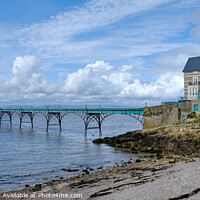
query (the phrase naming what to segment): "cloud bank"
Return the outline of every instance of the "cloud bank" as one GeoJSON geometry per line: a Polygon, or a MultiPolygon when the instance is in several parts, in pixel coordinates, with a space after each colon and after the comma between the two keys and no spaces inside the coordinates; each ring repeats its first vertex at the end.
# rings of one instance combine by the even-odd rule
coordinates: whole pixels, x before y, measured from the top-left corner
{"type": "Polygon", "coordinates": [[[62,83],[56,84],[49,83],[40,72],[41,64],[38,58],[34,56],[26,56],[22,57],[16,57],[13,63],[12,71],[13,77],[8,81],[4,82],[1,91],[0,90],[1,101],[10,102],[20,101],[30,103],[44,102],[66,104],[70,104],[72,99],[75,102],[79,103],[88,102],[93,103],[98,102],[104,104],[105,102],[119,104],[123,102],[129,104],[139,100],[146,101],[144,100],[152,101],[155,99],[163,100],[164,99],[176,99],[178,95],[182,95],[183,89],[183,78],[179,74],[173,73],[165,73],[158,76],[154,81],[148,82],[143,82],[134,76],[134,66],[128,65],[117,67],[115,67],[103,61],[98,61],[88,64],[83,68],[78,69],[77,72],[69,73],[62,83]]]}

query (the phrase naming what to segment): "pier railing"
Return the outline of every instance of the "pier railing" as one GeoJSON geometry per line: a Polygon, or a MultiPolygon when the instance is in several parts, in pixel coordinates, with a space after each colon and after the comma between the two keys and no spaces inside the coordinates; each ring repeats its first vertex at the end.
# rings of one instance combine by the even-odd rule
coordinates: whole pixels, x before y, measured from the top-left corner
{"type": "Polygon", "coordinates": [[[8,112],[6,111],[15,112],[34,112],[43,113],[47,112],[58,113],[58,112],[63,113],[93,113],[108,114],[106,113],[113,114],[143,114],[144,110],[143,108],[134,109],[120,108],[104,108],[98,109],[94,108],[86,109],[88,108],[84,109],[78,108],[74,109],[62,108],[50,108],[52,109],[46,108],[0,108],[0,113],[1,111],[8,112]]]}
{"type": "Polygon", "coordinates": [[[111,115],[117,114],[128,115],[136,119],[143,125],[144,116],[143,118],[144,109],[142,108],[91,108],[84,108],[86,109],[78,108],[73,109],[71,108],[50,108],[52,109],[46,108],[0,108],[0,127],[1,125],[2,119],[4,115],[8,115],[10,122],[11,127],[12,125],[12,117],[15,112],[19,116],[20,122],[20,128],[21,128],[23,121],[24,116],[26,116],[26,115],[30,118],[30,122],[33,129],[33,122],[34,116],[38,113],[40,113],[45,116],[46,120],[46,130],[48,133],[49,126],[53,125],[50,122],[53,117],[54,117],[58,120],[58,124],[56,125],[59,125],[60,131],[62,130],[62,125],[61,127],[63,117],[68,114],[75,114],[79,116],[83,119],[85,126],[85,135],[87,134],[87,130],[89,129],[98,128],[99,130],[100,135],[102,135],[101,127],[102,125],[103,120],[107,117],[111,115]],[[94,121],[98,124],[94,127],[90,126],[90,125],[92,121],[94,121]]]}

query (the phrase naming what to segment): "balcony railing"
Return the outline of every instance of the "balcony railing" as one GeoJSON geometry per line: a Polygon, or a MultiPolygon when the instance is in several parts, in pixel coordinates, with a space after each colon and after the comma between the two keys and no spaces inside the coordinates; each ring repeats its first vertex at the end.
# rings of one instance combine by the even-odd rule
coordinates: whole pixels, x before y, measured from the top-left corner
{"type": "Polygon", "coordinates": [[[188,83],[189,86],[198,85],[200,85],[200,80],[197,85],[197,83],[189,82],[188,83]]]}
{"type": "Polygon", "coordinates": [[[184,101],[188,100],[188,97],[186,96],[179,96],[178,99],[178,101],[184,101]]]}

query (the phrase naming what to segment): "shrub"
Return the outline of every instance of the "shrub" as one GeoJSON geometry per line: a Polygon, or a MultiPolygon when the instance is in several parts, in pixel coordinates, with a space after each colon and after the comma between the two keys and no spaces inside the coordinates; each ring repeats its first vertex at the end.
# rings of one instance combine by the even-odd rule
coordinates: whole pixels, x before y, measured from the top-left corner
{"type": "Polygon", "coordinates": [[[199,123],[200,122],[200,118],[196,118],[198,119],[194,119],[193,122],[194,123],[199,123]]]}
{"type": "Polygon", "coordinates": [[[196,118],[196,112],[193,112],[189,114],[188,113],[187,118],[196,118]]]}

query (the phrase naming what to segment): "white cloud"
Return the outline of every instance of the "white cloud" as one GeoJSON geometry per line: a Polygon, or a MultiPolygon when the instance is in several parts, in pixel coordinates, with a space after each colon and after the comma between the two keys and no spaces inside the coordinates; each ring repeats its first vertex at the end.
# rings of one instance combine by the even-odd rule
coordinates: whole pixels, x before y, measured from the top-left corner
{"type": "Polygon", "coordinates": [[[106,100],[117,102],[130,102],[134,99],[142,99],[146,98],[153,99],[170,99],[182,95],[183,89],[182,76],[181,72],[188,57],[199,55],[200,49],[200,45],[194,43],[193,36],[199,39],[199,12],[192,15],[195,10],[199,7],[199,0],[191,0],[189,3],[184,0],[149,0],[145,1],[141,0],[130,1],[124,0],[93,0],[83,6],[57,15],[49,19],[23,27],[5,28],[0,29],[0,44],[2,56],[0,59],[0,69],[4,72],[10,70],[9,68],[3,67],[2,63],[6,63],[11,58],[16,57],[12,70],[12,78],[9,79],[0,90],[0,94],[2,101],[12,99],[20,99],[36,101],[38,99],[45,102],[50,101],[65,102],[102,101],[106,100]],[[86,63],[91,63],[77,70],[70,68],[64,70],[60,75],[60,83],[54,84],[49,83],[43,76],[40,62],[36,56],[40,57],[46,66],[50,65],[76,63],[76,65],[86,63]],[[155,77],[148,82],[142,81],[142,77],[147,75],[155,77]],[[118,66],[115,67],[106,62],[97,60],[106,60],[118,66]],[[31,56],[18,57],[25,54],[37,55],[31,56]],[[190,35],[192,29],[195,35],[190,35]],[[65,81],[61,81],[66,77],[65,81]]]}
{"type": "Polygon", "coordinates": [[[176,34],[185,26],[180,23],[181,16],[174,18],[169,15],[161,18],[159,13],[155,17],[147,12],[165,4],[171,2],[171,0],[149,0],[145,1],[139,0],[134,1],[120,0],[113,0],[109,1],[105,0],[100,1],[94,0],[84,6],[67,12],[61,13],[56,16],[44,21],[27,26],[17,31],[17,37],[22,45],[30,49],[45,59],[66,63],[70,63],[89,62],[100,59],[105,60],[128,58],[144,55],[148,55],[160,51],[164,51],[182,46],[181,44],[177,43],[168,44],[160,41],[172,35],[176,34]],[[129,25],[118,27],[117,23],[124,19],[127,20],[125,24],[129,25]],[[144,21],[137,21],[136,17],[141,15],[143,14],[144,21]],[[134,19],[128,19],[131,15],[134,19]],[[101,34],[95,36],[96,32],[101,34]],[[107,31],[105,35],[104,29],[107,31]]]}
{"type": "Polygon", "coordinates": [[[152,99],[154,98],[162,100],[165,99],[175,99],[175,101],[178,97],[183,95],[183,77],[178,75],[170,74],[172,73],[168,73],[166,74],[162,74],[162,75],[158,77],[158,79],[153,82],[147,83],[141,83],[141,81],[137,79],[126,87],[120,92],[119,96],[124,98],[143,99],[152,99]]]}
{"type": "Polygon", "coordinates": [[[157,57],[154,62],[153,67],[149,70],[149,74],[151,70],[154,74],[160,74],[170,72],[170,73],[174,73],[182,75],[182,71],[186,63],[188,58],[191,57],[199,56],[200,54],[200,45],[196,44],[194,45],[190,45],[183,47],[174,49],[166,52],[157,57]]]}
{"type": "Polygon", "coordinates": [[[15,61],[13,63],[12,74],[13,72],[13,77],[10,82],[11,84],[16,85],[26,86],[30,80],[37,76],[38,76],[38,70],[40,66],[40,62],[39,59],[34,56],[25,56],[23,57],[16,57],[15,61]]]}
{"type": "Polygon", "coordinates": [[[103,61],[97,61],[96,63],[92,64],[88,64],[85,68],[81,69],[80,69],[76,72],[69,74],[65,82],[65,89],[66,93],[77,94],[84,95],[82,94],[88,95],[107,94],[109,94],[110,89],[109,81],[107,80],[111,70],[113,67],[103,61]]]}
{"type": "Polygon", "coordinates": [[[69,103],[71,104],[76,102],[80,103],[89,102],[95,103],[96,102],[103,103],[108,102],[112,102],[120,104],[133,102],[138,99],[142,100],[149,99],[147,100],[161,99],[159,100],[168,99],[175,99],[183,94],[183,77],[173,73],[165,73],[158,76],[156,80],[151,82],[143,82],[134,76],[134,66],[130,66],[124,65],[117,68],[103,61],[97,61],[94,63],[89,64],[73,73],[69,73],[65,81],[59,84],[52,84],[47,82],[39,71],[41,66],[39,60],[34,56],[26,56],[22,57],[17,57],[14,62],[12,70],[13,72],[13,77],[5,83],[0,92],[1,102],[6,101],[10,102],[15,101],[27,102],[31,101],[34,105],[34,102],[55,103],[69,103]],[[10,101],[7,99],[11,98],[10,101]]]}
{"type": "Polygon", "coordinates": [[[155,60],[155,62],[154,66],[152,70],[156,73],[160,74],[166,72],[172,72],[181,74],[184,67],[188,58],[188,56],[184,54],[174,54],[172,55],[166,54],[159,57],[155,60]]]}
{"type": "Polygon", "coordinates": [[[124,71],[128,71],[132,69],[133,68],[132,65],[124,65],[118,68],[120,69],[120,70],[124,72],[124,71]]]}
{"type": "Polygon", "coordinates": [[[40,47],[40,46],[58,45],[62,45],[64,41],[69,41],[70,37],[76,34],[93,30],[99,27],[103,27],[113,23],[131,14],[139,13],[140,12],[151,9],[154,7],[170,1],[171,0],[146,0],[145,5],[142,0],[132,1],[127,2],[127,0],[110,0],[109,2],[106,0],[93,0],[84,6],[72,11],[68,12],[61,13],[54,17],[49,20],[40,23],[36,23],[23,29],[21,29],[20,34],[22,34],[21,42],[26,45],[26,44],[35,46],[40,47]]]}
{"type": "MultiPolygon", "coordinates": [[[[47,68],[54,65],[59,64],[73,63],[80,64],[93,62],[97,60],[118,61],[124,63],[132,64],[130,60],[140,56],[151,55],[190,45],[193,41],[184,39],[176,41],[174,37],[178,38],[183,35],[185,30],[189,29],[191,24],[199,24],[198,20],[192,20],[190,16],[198,7],[199,0],[193,0],[189,3],[184,0],[149,0],[145,1],[141,0],[130,1],[124,0],[100,0],[92,0],[81,7],[77,7],[66,12],[60,13],[46,20],[23,26],[21,25],[5,27],[0,24],[0,47],[2,47],[0,51],[4,55],[0,59],[0,67],[6,72],[9,60],[20,55],[27,54],[35,55],[40,57],[47,68]],[[190,9],[188,12],[188,6],[190,9]]],[[[198,30],[193,32],[198,34],[198,30]]]]}
{"type": "Polygon", "coordinates": [[[132,67],[123,66],[116,69],[109,65],[109,64],[102,61],[101,62],[97,61],[96,63],[90,64],[74,73],[68,75],[67,79],[65,83],[65,89],[67,93],[77,94],[77,98],[79,96],[91,96],[93,95],[101,97],[105,95],[109,94],[110,98],[114,100],[119,99],[117,100],[123,99],[126,101],[127,98],[139,99],[143,99],[147,98],[152,99],[156,98],[161,99],[169,99],[173,98],[176,99],[177,95],[181,96],[183,91],[183,77],[177,74],[169,73],[162,74],[153,82],[147,83],[143,83],[138,79],[134,79],[133,72],[129,72],[128,70],[121,70],[125,68],[131,69],[132,67]]]}
{"type": "Polygon", "coordinates": [[[13,75],[13,76],[10,80],[5,82],[5,88],[7,91],[7,93],[13,92],[13,94],[21,96],[22,99],[25,98],[31,94],[37,94],[38,97],[43,96],[50,92],[55,92],[55,89],[53,85],[48,83],[47,82],[43,77],[41,73],[39,73],[39,70],[41,66],[40,60],[37,57],[33,56],[26,56],[22,57],[16,57],[13,63],[12,71],[13,75]]]}

